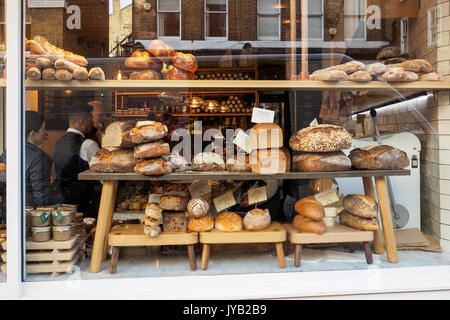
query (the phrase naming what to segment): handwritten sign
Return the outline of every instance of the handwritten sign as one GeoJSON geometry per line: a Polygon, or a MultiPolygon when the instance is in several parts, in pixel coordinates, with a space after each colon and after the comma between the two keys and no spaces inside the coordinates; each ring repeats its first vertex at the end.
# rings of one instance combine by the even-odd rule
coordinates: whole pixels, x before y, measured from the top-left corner
{"type": "Polygon", "coordinates": [[[266,186],[262,186],[262,187],[248,189],[248,203],[249,205],[266,201],[267,199],[267,191],[266,186]]]}
{"type": "Polygon", "coordinates": [[[337,202],[341,201],[340,200],[336,192],[335,191],[330,189],[330,190],[325,191],[314,195],[314,198],[318,201],[324,206],[337,202]]]}
{"type": "Polygon", "coordinates": [[[253,123],[273,123],[274,121],[275,113],[273,110],[269,110],[255,107],[253,109],[251,121],[253,123]]]}
{"type": "Polygon", "coordinates": [[[236,203],[235,199],[232,192],[230,191],[222,195],[213,199],[213,202],[218,213],[226,209],[235,205],[236,203]]]}

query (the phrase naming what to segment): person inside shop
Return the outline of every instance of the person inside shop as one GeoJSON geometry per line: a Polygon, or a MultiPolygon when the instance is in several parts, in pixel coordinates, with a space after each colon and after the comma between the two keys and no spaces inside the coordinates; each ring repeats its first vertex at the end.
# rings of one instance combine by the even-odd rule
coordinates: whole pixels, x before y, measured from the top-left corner
{"type": "MultiPolygon", "coordinates": [[[[38,147],[49,138],[46,129],[46,123],[44,117],[41,113],[34,111],[26,111],[25,120],[25,132],[26,136],[25,153],[25,166],[26,188],[26,197],[25,202],[27,206],[35,207],[53,204],[55,200],[57,203],[56,195],[51,192],[51,173],[53,162],[53,158],[38,147]]],[[[6,163],[6,151],[0,157],[0,163],[6,163]]]]}
{"type": "Polygon", "coordinates": [[[105,133],[105,130],[108,124],[108,113],[106,112],[102,102],[97,100],[95,100],[88,103],[93,109],[93,121],[94,129],[91,134],[88,138],[89,138],[97,142],[98,145],[101,146],[102,139],[105,133]]]}
{"type": "Polygon", "coordinates": [[[64,198],[65,203],[78,205],[78,210],[86,216],[95,218],[97,216],[101,190],[101,183],[97,181],[82,181],[78,180],[78,174],[89,169],[89,162],[99,149],[99,145],[93,140],[87,138],[94,130],[92,106],[88,104],[82,104],[74,106],[68,116],[69,127],[63,137],[56,143],[54,153],[54,159],[56,175],[55,183],[58,187],[64,198]]]}

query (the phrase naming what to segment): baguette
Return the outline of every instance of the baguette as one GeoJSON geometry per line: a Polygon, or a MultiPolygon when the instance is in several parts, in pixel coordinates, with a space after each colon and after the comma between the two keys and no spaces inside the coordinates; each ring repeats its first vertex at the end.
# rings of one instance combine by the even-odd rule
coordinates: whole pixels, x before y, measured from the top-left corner
{"type": "Polygon", "coordinates": [[[49,68],[53,68],[54,67],[54,63],[48,58],[44,57],[40,57],[36,59],[36,65],[43,69],[49,68]]]}
{"type": "Polygon", "coordinates": [[[55,80],[56,78],[56,69],[52,67],[48,68],[47,68],[43,70],[42,71],[42,79],[45,80],[55,80]]]}
{"type": "Polygon", "coordinates": [[[47,53],[45,49],[43,48],[41,44],[34,40],[26,40],[25,50],[27,51],[31,51],[32,53],[40,55],[44,55],[47,53]]]}
{"type": "Polygon", "coordinates": [[[41,73],[40,69],[36,67],[31,67],[33,68],[29,68],[26,73],[26,78],[30,80],[40,80],[41,78],[41,73]]]}
{"type": "Polygon", "coordinates": [[[64,58],[59,58],[55,63],[55,65],[56,69],[60,70],[61,69],[67,70],[73,73],[75,69],[79,68],[80,67],[72,62],[68,61],[64,58]]]}
{"type": "Polygon", "coordinates": [[[64,69],[60,69],[56,71],[55,76],[57,80],[64,81],[72,80],[73,78],[73,74],[69,71],[64,69]]]}

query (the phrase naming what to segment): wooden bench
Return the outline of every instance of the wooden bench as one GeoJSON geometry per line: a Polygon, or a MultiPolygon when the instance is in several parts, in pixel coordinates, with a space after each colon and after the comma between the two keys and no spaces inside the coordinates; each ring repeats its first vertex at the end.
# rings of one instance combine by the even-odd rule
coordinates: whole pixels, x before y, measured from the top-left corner
{"type": "Polygon", "coordinates": [[[109,271],[113,275],[116,271],[119,254],[119,248],[124,247],[160,246],[169,245],[185,245],[187,248],[188,256],[191,270],[196,270],[196,261],[194,249],[194,244],[198,243],[198,233],[170,232],[161,232],[158,236],[153,238],[145,235],[144,232],[144,224],[128,224],[126,225],[116,225],[111,230],[108,237],[108,245],[112,247],[112,253],[110,262],[109,271]]]}

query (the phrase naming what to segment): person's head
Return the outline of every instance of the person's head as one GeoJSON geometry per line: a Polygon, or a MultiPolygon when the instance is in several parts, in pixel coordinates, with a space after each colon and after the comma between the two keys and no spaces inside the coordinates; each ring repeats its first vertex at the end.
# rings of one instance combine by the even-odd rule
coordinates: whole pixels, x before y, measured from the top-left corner
{"type": "Polygon", "coordinates": [[[94,100],[88,103],[93,109],[93,127],[100,131],[104,131],[105,130],[107,115],[104,111],[103,105],[102,102],[94,100]]]}
{"type": "Polygon", "coordinates": [[[34,111],[26,111],[26,141],[34,145],[38,146],[42,144],[48,137],[45,120],[42,114],[38,112],[34,111]]]}
{"type": "Polygon", "coordinates": [[[89,135],[92,131],[94,127],[93,124],[93,113],[92,115],[93,107],[88,104],[79,104],[72,108],[70,113],[68,117],[69,123],[69,127],[76,129],[83,133],[85,135],[89,135]]]}

